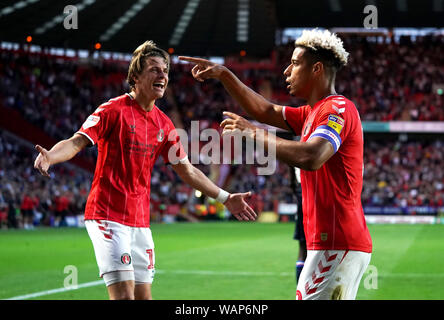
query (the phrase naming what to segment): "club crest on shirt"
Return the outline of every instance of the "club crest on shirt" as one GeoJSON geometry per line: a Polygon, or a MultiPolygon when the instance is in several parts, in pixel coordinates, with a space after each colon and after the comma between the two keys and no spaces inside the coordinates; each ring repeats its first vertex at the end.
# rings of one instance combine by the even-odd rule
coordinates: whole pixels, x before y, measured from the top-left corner
{"type": "Polygon", "coordinates": [[[157,134],[157,140],[158,142],[162,142],[164,138],[164,130],[162,129],[161,128],[157,134]]]}
{"type": "Polygon", "coordinates": [[[310,130],[312,124],[310,121],[305,127],[303,133],[303,137],[305,137],[308,133],[310,130]]]}
{"type": "Polygon", "coordinates": [[[122,264],[129,265],[131,264],[131,257],[128,253],[124,253],[123,255],[122,253],[121,260],[122,264]]]}

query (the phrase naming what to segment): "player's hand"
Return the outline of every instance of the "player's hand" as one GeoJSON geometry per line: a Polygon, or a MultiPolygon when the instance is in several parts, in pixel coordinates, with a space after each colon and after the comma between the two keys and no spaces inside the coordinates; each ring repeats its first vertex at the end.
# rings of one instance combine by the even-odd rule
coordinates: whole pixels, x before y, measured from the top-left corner
{"type": "Polygon", "coordinates": [[[195,64],[191,71],[194,78],[199,81],[202,82],[207,79],[213,78],[214,79],[218,79],[222,73],[227,68],[223,66],[218,64],[217,64],[205,59],[185,56],[178,56],[179,60],[190,62],[195,64]]]}
{"type": "Polygon", "coordinates": [[[257,127],[252,124],[244,118],[234,113],[225,111],[223,115],[229,117],[221,122],[220,127],[223,127],[222,135],[227,134],[235,133],[236,130],[240,130],[242,133],[247,134],[250,138],[254,139],[257,127]]]}
{"type": "Polygon", "coordinates": [[[228,199],[224,204],[229,211],[240,221],[244,220],[246,221],[255,220],[257,216],[255,212],[248,204],[244,199],[251,196],[251,191],[246,193],[240,193],[230,194],[228,199]]]}
{"type": "Polygon", "coordinates": [[[50,162],[48,152],[49,151],[39,145],[36,145],[35,148],[39,153],[34,163],[34,168],[38,169],[39,171],[43,176],[50,177],[48,170],[50,166],[50,162]]]}

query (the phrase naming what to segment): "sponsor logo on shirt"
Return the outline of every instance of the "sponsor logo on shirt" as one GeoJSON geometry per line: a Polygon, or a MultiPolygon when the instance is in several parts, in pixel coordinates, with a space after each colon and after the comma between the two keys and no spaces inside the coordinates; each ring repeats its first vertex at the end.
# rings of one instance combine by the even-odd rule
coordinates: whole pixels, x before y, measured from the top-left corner
{"type": "Polygon", "coordinates": [[[344,125],[344,119],[336,115],[332,114],[333,115],[329,115],[328,118],[327,126],[333,129],[339,134],[340,134],[344,125]]]}
{"type": "Polygon", "coordinates": [[[100,121],[100,117],[98,116],[90,115],[84,123],[83,122],[82,128],[86,130],[87,129],[94,126],[100,121]]]}
{"type": "Polygon", "coordinates": [[[308,133],[310,130],[312,124],[310,121],[305,127],[303,133],[303,137],[305,137],[308,133]]]}
{"type": "Polygon", "coordinates": [[[157,144],[149,144],[132,139],[126,138],[123,145],[124,150],[130,153],[130,154],[134,154],[140,156],[144,156],[149,155],[150,158],[153,159],[156,151],[159,145],[157,144]]]}

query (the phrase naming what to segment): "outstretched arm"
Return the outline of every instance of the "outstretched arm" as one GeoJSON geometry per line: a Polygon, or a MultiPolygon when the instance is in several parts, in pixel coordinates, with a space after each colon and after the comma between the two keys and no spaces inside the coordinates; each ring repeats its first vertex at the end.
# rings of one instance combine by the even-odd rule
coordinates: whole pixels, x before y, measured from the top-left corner
{"type": "Polygon", "coordinates": [[[249,138],[255,140],[265,147],[268,152],[275,149],[276,158],[286,163],[291,166],[300,168],[309,171],[314,171],[319,169],[334,153],[334,149],[331,143],[324,139],[319,137],[315,137],[305,142],[294,141],[280,138],[264,130],[258,128],[242,117],[236,114],[229,112],[223,112],[228,118],[222,121],[220,125],[223,129],[223,134],[231,133],[236,130],[247,133],[249,138]]]}
{"type": "Polygon", "coordinates": [[[84,136],[79,134],[74,134],[71,138],[61,141],[54,145],[49,151],[39,145],[36,145],[35,148],[39,153],[34,163],[34,168],[38,169],[41,174],[45,176],[49,177],[48,170],[50,166],[58,163],[67,161],[71,159],[87,145],[91,142],[84,136]]]}
{"type": "Polygon", "coordinates": [[[194,188],[202,192],[202,193],[223,203],[232,214],[239,220],[256,220],[257,215],[251,207],[246,203],[245,198],[251,196],[251,192],[244,193],[226,194],[224,198],[223,194],[226,193],[217,186],[197,168],[195,167],[187,160],[182,161],[177,164],[173,165],[173,168],[182,180],[194,188]]]}
{"type": "Polygon", "coordinates": [[[202,82],[203,81],[212,78],[221,81],[227,91],[241,106],[249,115],[258,121],[264,123],[287,130],[290,130],[283,117],[282,112],[283,106],[277,105],[272,103],[240,81],[229,69],[222,65],[217,64],[205,59],[180,56],[179,60],[186,61],[197,64],[192,68],[192,74],[195,79],[202,82]]]}

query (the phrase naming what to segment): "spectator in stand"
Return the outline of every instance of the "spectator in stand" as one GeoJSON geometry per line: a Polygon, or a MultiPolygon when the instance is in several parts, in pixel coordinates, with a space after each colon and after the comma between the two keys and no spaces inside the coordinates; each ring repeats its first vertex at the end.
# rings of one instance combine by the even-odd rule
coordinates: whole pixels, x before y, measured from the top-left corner
{"type": "Polygon", "coordinates": [[[2,193],[0,191],[0,229],[7,229],[8,227],[8,211],[9,207],[7,202],[5,200],[2,193]]]}
{"type": "Polygon", "coordinates": [[[3,191],[2,189],[3,206],[5,206],[5,210],[7,215],[7,229],[14,228],[16,229],[19,228],[19,219],[16,218],[21,214],[17,215],[17,209],[18,207],[16,199],[14,199],[14,197],[8,189],[4,189],[3,191]]]}
{"type": "Polygon", "coordinates": [[[34,228],[33,220],[34,218],[34,209],[36,205],[34,198],[32,194],[29,190],[25,190],[21,204],[21,208],[22,218],[24,229],[29,230],[35,229],[34,228]]]}
{"type": "Polygon", "coordinates": [[[66,226],[66,217],[68,214],[68,209],[70,204],[70,200],[68,196],[68,192],[65,192],[61,193],[60,191],[56,191],[55,198],[54,197],[55,211],[55,218],[54,225],[55,227],[59,227],[66,226]]]}

